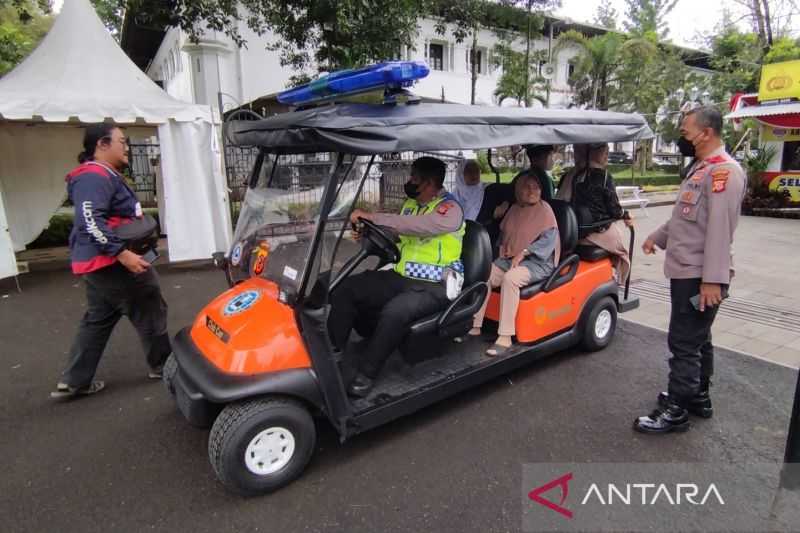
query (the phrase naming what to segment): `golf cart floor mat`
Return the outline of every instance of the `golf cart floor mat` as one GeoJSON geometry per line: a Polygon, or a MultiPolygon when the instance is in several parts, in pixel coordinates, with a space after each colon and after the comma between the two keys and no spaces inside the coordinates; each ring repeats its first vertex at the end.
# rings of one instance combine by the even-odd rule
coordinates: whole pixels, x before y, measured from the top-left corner
{"type": "Polygon", "coordinates": [[[480,366],[489,365],[531,349],[530,345],[515,344],[511,349],[498,357],[488,357],[485,352],[492,344],[496,336],[471,337],[465,336],[462,343],[451,342],[446,345],[441,356],[411,366],[405,362],[399,352],[395,352],[388,360],[369,395],[365,398],[351,400],[355,412],[359,413],[380,405],[397,400],[406,395],[450,379],[466,371],[480,366]]]}

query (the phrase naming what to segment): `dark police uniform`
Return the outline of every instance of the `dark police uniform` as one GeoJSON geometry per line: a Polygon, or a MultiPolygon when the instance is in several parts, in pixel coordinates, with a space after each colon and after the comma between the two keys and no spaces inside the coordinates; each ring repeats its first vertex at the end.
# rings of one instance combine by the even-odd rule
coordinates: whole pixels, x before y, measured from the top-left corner
{"type": "Polygon", "coordinates": [[[686,174],[670,219],[650,236],[657,246],[666,250],[664,273],[670,280],[671,312],[667,344],[673,356],[670,360],[669,391],[670,398],[684,408],[703,388],[707,389],[709,379],[713,373],[713,352],[711,328],[719,306],[708,308],[701,312],[692,305],[690,299],[699,294],[701,283],[721,284],[725,295],[733,273],[732,256],[732,243],[746,186],[745,174],[738,163],[721,147],[704,160],[695,162],[686,174]]]}

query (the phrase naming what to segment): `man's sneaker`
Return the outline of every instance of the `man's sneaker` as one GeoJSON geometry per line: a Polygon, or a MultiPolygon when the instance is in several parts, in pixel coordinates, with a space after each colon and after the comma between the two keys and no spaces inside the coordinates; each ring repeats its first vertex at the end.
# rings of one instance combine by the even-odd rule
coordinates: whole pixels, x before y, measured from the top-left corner
{"type": "Polygon", "coordinates": [[[105,388],[105,383],[102,381],[94,381],[86,386],[77,388],[71,387],[65,383],[58,383],[55,391],[50,392],[50,397],[54,399],[67,399],[95,394],[101,391],[105,388]]]}
{"type": "Polygon", "coordinates": [[[650,415],[637,418],[634,422],[633,427],[636,431],[643,433],[658,434],[673,432],[680,432],[688,430],[690,426],[688,414],[687,410],[674,403],[669,402],[666,408],[654,410],[650,415]]]}
{"type": "Polygon", "coordinates": [[[163,378],[163,365],[161,365],[156,368],[152,368],[148,373],[148,378],[150,379],[159,380],[163,378]]]}
{"type": "MultiPolygon", "coordinates": [[[[700,392],[689,401],[686,408],[690,414],[704,418],[711,418],[713,415],[713,409],[710,397],[709,391],[705,390],[700,392]]],[[[669,399],[669,394],[666,392],[661,392],[658,397],[658,406],[665,409],[669,399]]]]}

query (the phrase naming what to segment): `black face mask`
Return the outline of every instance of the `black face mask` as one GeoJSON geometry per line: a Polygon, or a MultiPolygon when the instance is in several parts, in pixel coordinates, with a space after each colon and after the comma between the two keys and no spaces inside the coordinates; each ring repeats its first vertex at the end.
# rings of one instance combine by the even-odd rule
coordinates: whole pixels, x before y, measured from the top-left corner
{"type": "Polygon", "coordinates": [[[681,154],[686,157],[695,157],[695,147],[692,142],[682,135],[677,142],[677,146],[681,154]]]}
{"type": "Polygon", "coordinates": [[[407,196],[412,199],[418,197],[420,192],[419,190],[419,186],[409,181],[404,184],[404,191],[407,196]]]}

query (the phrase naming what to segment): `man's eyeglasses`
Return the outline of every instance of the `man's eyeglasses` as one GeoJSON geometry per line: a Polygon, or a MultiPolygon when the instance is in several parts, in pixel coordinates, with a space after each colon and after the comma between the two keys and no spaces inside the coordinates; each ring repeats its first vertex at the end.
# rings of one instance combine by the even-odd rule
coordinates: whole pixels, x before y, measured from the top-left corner
{"type": "MultiPolygon", "coordinates": [[[[130,143],[129,139],[123,137],[117,140],[125,147],[129,147],[130,143]]],[[[109,145],[113,140],[112,137],[108,136],[104,137],[103,138],[103,139],[108,141],[109,145]]]]}

